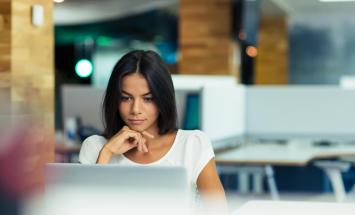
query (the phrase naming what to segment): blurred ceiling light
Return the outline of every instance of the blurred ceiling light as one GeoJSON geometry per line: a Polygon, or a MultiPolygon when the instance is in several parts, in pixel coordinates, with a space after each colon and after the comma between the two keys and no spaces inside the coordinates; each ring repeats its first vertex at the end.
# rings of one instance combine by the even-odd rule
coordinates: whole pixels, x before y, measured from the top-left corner
{"type": "Polygon", "coordinates": [[[86,78],[90,76],[92,74],[93,70],[93,65],[90,60],[84,59],[82,59],[78,61],[75,67],[76,74],[80,77],[82,78],[86,78]]]}
{"type": "Polygon", "coordinates": [[[318,0],[321,2],[326,2],[324,3],[333,2],[355,2],[355,0],[318,0]]]}
{"type": "Polygon", "coordinates": [[[252,46],[248,46],[246,49],[246,54],[251,57],[253,58],[257,56],[258,52],[256,47],[252,46]]]}
{"type": "Polygon", "coordinates": [[[60,3],[64,2],[64,0],[53,0],[54,3],[60,3]]]}

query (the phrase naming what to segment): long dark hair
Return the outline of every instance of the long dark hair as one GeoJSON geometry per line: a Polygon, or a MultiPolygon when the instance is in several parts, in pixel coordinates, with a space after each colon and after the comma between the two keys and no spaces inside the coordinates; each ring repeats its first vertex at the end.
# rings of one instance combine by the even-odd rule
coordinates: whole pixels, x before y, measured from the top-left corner
{"type": "Polygon", "coordinates": [[[143,75],[147,81],[155,103],[158,109],[159,114],[158,117],[158,126],[160,135],[177,130],[177,113],[176,108],[174,87],[170,73],[167,67],[158,54],[152,51],[134,50],[124,55],[115,65],[111,75],[106,90],[102,110],[104,125],[104,135],[106,138],[110,138],[116,134],[125,124],[120,115],[118,109],[122,94],[121,93],[121,82],[123,77],[130,74],[137,73],[143,75]]]}

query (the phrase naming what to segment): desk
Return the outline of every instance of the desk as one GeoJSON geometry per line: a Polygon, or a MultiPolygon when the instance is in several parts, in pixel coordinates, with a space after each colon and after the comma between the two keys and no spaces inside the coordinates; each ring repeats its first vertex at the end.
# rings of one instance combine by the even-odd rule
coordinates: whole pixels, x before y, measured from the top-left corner
{"type": "MultiPolygon", "coordinates": [[[[268,183],[273,199],[278,199],[279,197],[275,181],[273,175],[272,165],[303,166],[307,165],[310,162],[319,159],[325,159],[336,158],[344,156],[355,156],[355,145],[344,145],[340,144],[332,146],[323,146],[303,145],[296,146],[294,145],[290,146],[286,144],[247,144],[247,145],[217,154],[216,159],[217,164],[227,171],[232,171],[230,167],[234,165],[261,166],[265,168],[265,172],[268,179],[268,183]]],[[[319,161],[315,165],[326,171],[325,172],[330,179],[334,192],[337,201],[344,201],[346,197],[345,190],[341,177],[341,172],[349,169],[351,164],[347,163],[334,161],[331,162],[319,161]]]]}
{"type": "Polygon", "coordinates": [[[315,215],[319,214],[326,215],[332,215],[337,214],[346,215],[350,215],[354,214],[355,208],[355,204],[347,203],[339,203],[311,202],[307,202],[277,201],[249,201],[231,214],[240,215],[286,215],[300,215],[298,214],[307,215],[315,215]]]}
{"type": "MultiPolygon", "coordinates": [[[[61,162],[73,162],[72,156],[79,153],[80,151],[81,145],[69,145],[61,143],[57,143],[56,145],[55,143],[55,154],[58,155],[63,156],[64,160],[61,160],[61,162]]],[[[56,161],[58,161],[57,158],[56,161]]]]}

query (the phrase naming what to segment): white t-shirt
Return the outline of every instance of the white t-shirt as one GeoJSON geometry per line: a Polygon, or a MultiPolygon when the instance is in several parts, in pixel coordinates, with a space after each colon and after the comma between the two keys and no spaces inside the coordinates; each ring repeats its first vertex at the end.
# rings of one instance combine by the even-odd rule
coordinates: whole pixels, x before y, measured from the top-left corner
{"type": "MultiPolygon", "coordinates": [[[[206,165],[214,156],[214,154],[210,139],[208,138],[206,134],[198,130],[183,130],[179,129],[172,145],[168,152],[160,159],[151,163],[145,164],[140,164],[132,161],[123,155],[116,155],[112,157],[111,164],[130,166],[138,165],[143,166],[181,166],[186,168],[188,180],[190,183],[191,189],[196,189],[196,182],[200,173],[206,165]]],[[[103,136],[94,135],[85,139],[82,145],[79,156],[79,162],[83,164],[95,164],[101,149],[107,141],[103,136]]]]}

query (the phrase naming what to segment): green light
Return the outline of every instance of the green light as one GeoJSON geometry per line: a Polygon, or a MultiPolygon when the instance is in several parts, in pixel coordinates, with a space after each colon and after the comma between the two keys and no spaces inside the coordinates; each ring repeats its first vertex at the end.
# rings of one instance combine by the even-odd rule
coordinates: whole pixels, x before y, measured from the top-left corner
{"type": "Polygon", "coordinates": [[[107,37],[102,36],[98,37],[96,41],[98,45],[103,46],[110,46],[108,45],[112,44],[112,39],[108,37],[107,37]]]}
{"type": "Polygon", "coordinates": [[[83,78],[85,78],[91,75],[93,71],[93,67],[92,63],[88,60],[84,59],[82,59],[78,61],[75,67],[76,74],[80,77],[83,78]]]}

